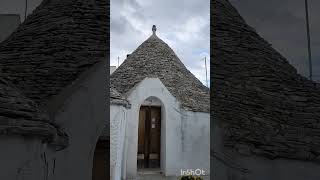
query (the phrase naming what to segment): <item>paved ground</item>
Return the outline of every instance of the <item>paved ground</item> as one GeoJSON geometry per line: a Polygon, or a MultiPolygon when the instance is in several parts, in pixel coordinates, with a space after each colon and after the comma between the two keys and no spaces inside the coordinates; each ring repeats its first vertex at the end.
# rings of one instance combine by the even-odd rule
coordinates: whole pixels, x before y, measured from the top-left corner
{"type": "MultiPolygon", "coordinates": [[[[177,180],[180,178],[178,177],[165,177],[164,175],[160,174],[160,171],[154,170],[152,171],[142,171],[138,172],[138,176],[136,180],[177,180]]],[[[209,180],[211,179],[207,176],[202,178],[204,178],[204,180],[209,180]]]]}
{"type": "MultiPolygon", "coordinates": [[[[136,179],[139,180],[179,180],[179,177],[165,177],[162,175],[144,175],[140,176],[136,179]]],[[[207,177],[204,177],[204,180],[208,180],[211,178],[207,177]]]]}

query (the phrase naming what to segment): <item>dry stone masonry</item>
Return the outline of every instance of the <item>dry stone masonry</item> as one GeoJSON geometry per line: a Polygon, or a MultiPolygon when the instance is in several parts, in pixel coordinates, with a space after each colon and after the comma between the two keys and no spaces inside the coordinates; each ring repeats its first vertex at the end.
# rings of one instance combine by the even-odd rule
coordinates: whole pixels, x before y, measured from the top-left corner
{"type": "Polygon", "coordinates": [[[320,158],[320,90],[315,83],[299,75],[294,67],[290,65],[284,57],[272,48],[272,45],[267,42],[259,36],[255,30],[246,24],[235,8],[226,0],[213,0],[211,5],[212,9],[211,38],[213,61],[213,69],[211,77],[213,77],[212,100],[212,112],[214,115],[215,123],[224,128],[224,147],[235,150],[244,155],[258,155],[266,157],[270,159],[279,158],[285,158],[319,162],[320,158]]]}
{"type": "Polygon", "coordinates": [[[48,117],[45,113],[41,112],[37,105],[31,100],[23,96],[22,93],[11,84],[2,78],[0,78],[0,135],[15,135],[27,137],[41,137],[45,141],[49,143],[63,147],[67,145],[67,138],[55,125],[50,122],[48,117]]]}

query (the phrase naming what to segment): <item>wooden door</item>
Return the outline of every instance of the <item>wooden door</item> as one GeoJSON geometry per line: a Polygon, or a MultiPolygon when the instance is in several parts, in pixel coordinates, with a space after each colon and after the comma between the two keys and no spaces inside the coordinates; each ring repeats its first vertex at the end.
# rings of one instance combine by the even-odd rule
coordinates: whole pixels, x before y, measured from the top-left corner
{"type": "Polygon", "coordinates": [[[109,145],[108,147],[109,141],[101,141],[99,140],[96,146],[94,154],[93,166],[92,175],[92,180],[108,180],[110,179],[109,174],[109,158],[108,151],[109,145]]]}
{"type": "Polygon", "coordinates": [[[160,155],[161,133],[161,107],[143,106],[140,108],[139,119],[138,142],[138,168],[159,168],[160,166],[160,155]]]}

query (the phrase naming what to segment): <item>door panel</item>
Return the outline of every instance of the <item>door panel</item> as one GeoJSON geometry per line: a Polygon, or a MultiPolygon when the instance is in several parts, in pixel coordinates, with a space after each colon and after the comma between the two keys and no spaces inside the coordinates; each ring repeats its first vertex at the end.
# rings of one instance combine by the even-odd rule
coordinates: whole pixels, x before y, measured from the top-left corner
{"type": "Polygon", "coordinates": [[[139,117],[138,135],[138,149],[137,164],[138,168],[144,168],[145,161],[145,125],[147,109],[146,107],[142,107],[140,108],[139,117]]]}
{"type": "Polygon", "coordinates": [[[151,107],[150,112],[151,110],[151,115],[150,120],[151,118],[150,137],[150,146],[149,163],[149,167],[152,168],[156,168],[160,167],[160,145],[161,141],[160,137],[161,129],[161,109],[158,107],[151,107]]]}
{"type": "Polygon", "coordinates": [[[139,115],[139,125],[138,129],[139,127],[138,134],[138,154],[142,154],[144,153],[145,137],[145,127],[146,111],[147,109],[143,107],[141,107],[139,115]]]}
{"type": "Polygon", "coordinates": [[[139,117],[138,148],[138,168],[159,168],[160,166],[160,155],[161,133],[161,108],[159,107],[152,107],[142,106],[140,109],[139,117]]]}

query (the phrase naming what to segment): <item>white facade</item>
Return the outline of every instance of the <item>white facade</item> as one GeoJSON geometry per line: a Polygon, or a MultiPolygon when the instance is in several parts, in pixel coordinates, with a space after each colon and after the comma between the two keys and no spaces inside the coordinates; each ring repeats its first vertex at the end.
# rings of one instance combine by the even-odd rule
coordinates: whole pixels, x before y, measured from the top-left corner
{"type": "Polygon", "coordinates": [[[88,180],[92,178],[92,171],[93,157],[97,141],[102,132],[104,127],[109,124],[106,118],[107,116],[107,106],[106,101],[107,97],[105,83],[105,69],[106,67],[104,63],[98,63],[87,72],[83,73],[79,79],[56,96],[47,104],[50,109],[50,114],[54,117],[56,124],[60,125],[69,136],[69,146],[64,150],[53,153],[51,159],[55,159],[55,174],[52,174],[54,180],[68,180],[72,179],[83,180],[88,180]]]}
{"type": "Polygon", "coordinates": [[[32,179],[39,180],[43,178],[45,170],[43,162],[40,155],[43,155],[44,150],[43,145],[39,139],[35,138],[24,138],[20,136],[11,137],[13,136],[7,137],[2,135],[0,138],[0,147],[1,145],[0,154],[0,165],[1,169],[0,178],[1,180],[22,179],[32,179]]]}
{"type": "Polygon", "coordinates": [[[34,180],[68,180],[72,179],[83,180],[88,180],[92,179],[92,171],[93,157],[97,141],[105,125],[109,125],[107,110],[109,108],[106,103],[107,97],[107,93],[105,85],[105,69],[106,67],[104,63],[98,63],[81,75],[78,79],[44,104],[42,108],[48,113],[50,117],[62,130],[68,134],[69,138],[69,146],[61,151],[56,151],[51,145],[43,144],[38,137],[8,136],[2,135],[0,138],[0,166],[1,168],[0,179],[9,180],[13,179],[34,180]]]}
{"type": "MultiPolygon", "coordinates": [[[[209,175],[210,163],[210,154],[209,150],[210,146],[210,128],[209,113],[195,112],[184,111],[177,100],[167,89],[158,78],[146,78],[130,90],[125,96],[131,105],[131,108],[126,110],[126,132],[122,131],[120,137],[125,136],[124,140],[123,149],[118,149],[117,155],[123,153],[122,176],[123,179],[130,178],[136,178],[137,174],[137,159],[138,133],[139,113],[141,105],[148,102],[145,101],[151,98],[159,100],[161,107],[161,156],[160,164],[162,173],[167,176],[181,176],[181,170],[188,169],[203,169],[209,175]]],[[[111,107],[111,120],[113,123],[116,118],[112,113],[120,112],[120,108],[115,108],[111,107]]],[[[111,156],[116,156],[114,150],[111,150],[111,156]]],[[[111,135],[116,133],[114,127],[111,131],[111,135]]],[[[119,121],[123,121],[120,117],[119,121]]]]}
{"type": "Polygon", "coordinates": [[[124,155],[125,136],[127,120],[127,111],[126,113],[127,108],[121,105],[118,105],[110,104],[110,175],[111,179],[120,179],[123,173],[122,167],[123,165],[122,161],[125,158],[124,155]]]}

